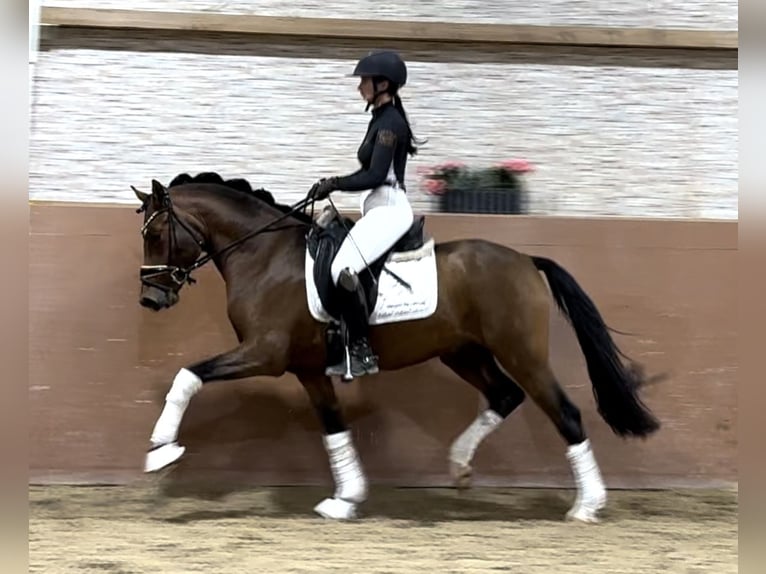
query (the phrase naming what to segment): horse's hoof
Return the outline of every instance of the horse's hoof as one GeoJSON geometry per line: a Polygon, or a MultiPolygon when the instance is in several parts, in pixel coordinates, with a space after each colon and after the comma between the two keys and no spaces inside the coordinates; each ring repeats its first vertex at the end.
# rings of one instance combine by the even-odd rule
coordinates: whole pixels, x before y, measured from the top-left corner
{"type": "Polygon", "coordinates": [[[352,520],[357,518],[356,508],[356,504],[341,499],[333,498],[327,498],[314,507],[314,511],[321,516],[328,519],[341,520],[352,520]]]}
{"type": "Polygon", "coordinates": [[[175,442],[162,445],[147,452],[145,459],[144,472],[149,473],[158,471],[174,463],[181,458],[185,451],[185,447],[180,446],[175,442]]]}
{"type": "Polygon", "coordinates": [[[598,510],[582,506],[570,509],[567,513],[566,518],[571,521],[576,521],[595,524],[600,522],[598,515],[598,510]]]}
{"type": "Polygon", "coordinates": [[[600,521],[598,514],[606,505],[606,498],[605,494],[598,494],[595,498],[591,499],[584,503],[580,500],[576,501],[573,507],[567,512],[566,519],[574,521],[578,521],[586,523],[599,523],[600,521]]]}
{"type": "Polygon", "coordinates": [[[450,473],[452,477],[454,485],[459,489],[467,489],[471,487],[472,479],[472,468],[470,465],[466,465],[450,461],[450,473]]]}

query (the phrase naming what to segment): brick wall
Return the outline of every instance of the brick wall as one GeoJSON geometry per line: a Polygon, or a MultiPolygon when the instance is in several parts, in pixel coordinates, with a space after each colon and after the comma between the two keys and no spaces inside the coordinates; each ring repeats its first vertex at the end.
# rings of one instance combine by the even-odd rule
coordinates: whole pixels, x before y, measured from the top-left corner
{"type": "MultiPolygon", "coordinates": [[[[43,31],[34,87],[30,163],[30,195],[33,199],[134,202],[129,184],[147,186],[152,176],[166,182],[179,171],[217,170],[227,176],[243,176],[272,190],[282,202],[297,201],[317,177],[355,170],[355,152],[368,120],[349,74],[356,59],[372,46],[342,41],[320,45],[307,41],[265,44],[249,36],[51,29],[43,31]]],[[[738,74],[736,57],[695,51],[511,49],[492,50],[474,45],[447,52],[442,45],[396,45],[408,59],[412,80],[402,94],[417,134],[430,140],[410,165],[407,182],[417,209],[432,210],[431,198],[420,191],[415,168],[453,158],[480,165],[512,157],[524,157],[538,167],[528,179],[532,212],[559,215],[624,215],[629,216],[738,218],[738,74]]],[[[675,25],[691,13],[659,1],[647,14],[664,10],[675,25]]],[[[556,4],[543,19],[543,8],[528,8],[546,22],[564,23],[556,4]]],[[[721,3],[708,25],[725,26],[728,3],[721,3]]],[[[450,2],[483,15],[492,3],[450,2]]],[[[606,16],[593,2],[581,2],[583,12],[591,5],[591,24],[606,16]]],[[[175,8],[217,8],[217,3],[175,3],[175,8]]],[[[421,10],[452,17],[433,3],[421,2],[421,10]]],[[[305,14],[309,4],[293,3],[290,14],[305,14]]],[[[363,16],[364,1],[342,16],[363,16]]],[[[276,3],[263,2],[264,13],[276,13],[276,3]]],[[[610,24],[627,24],[627,10],[610,24]]],[[[151,2],[153,9],[169,8],[169,3],[151,2]]],[[[353,196],[337,203],[353,205],[353,196]]],[[[400,17],[416,17],[402,10],[400,17]]]]}

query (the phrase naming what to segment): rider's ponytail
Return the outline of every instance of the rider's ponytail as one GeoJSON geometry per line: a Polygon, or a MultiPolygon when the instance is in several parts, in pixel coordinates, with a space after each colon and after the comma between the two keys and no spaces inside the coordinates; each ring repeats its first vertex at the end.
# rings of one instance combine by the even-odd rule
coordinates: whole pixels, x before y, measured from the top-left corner
{"type": "Polygon", "coordinates": [[[414,135],[406,113],[402,103],[400,95],[398,94],[399,86],[382,76],[375,76],[373,79],[373,84],[375,88],[375,98],[382,93],[388,93],[392,98],[394,107],[399,111],[407,126],[409,137],[407,144],[407,152],[412,156],[416,155],[418,150],[415,144],[422,145],[428,140],[418,140],[414,135]],[[383,81],[388,81],[388,87],[382,91],[378,91],[378,84],[383,81]]]}
{"type": "Polygon", "coordinates": [[[414,135],[400,97],[398,93],[392,94],[394,106],[400,113],[404,119],[406,124],[407,124],[410,140],[407,145],[407,152],[412,156],[416,155],[418,150],[415,144],[422,145],[428,140],[418,140],[414,135]]]}

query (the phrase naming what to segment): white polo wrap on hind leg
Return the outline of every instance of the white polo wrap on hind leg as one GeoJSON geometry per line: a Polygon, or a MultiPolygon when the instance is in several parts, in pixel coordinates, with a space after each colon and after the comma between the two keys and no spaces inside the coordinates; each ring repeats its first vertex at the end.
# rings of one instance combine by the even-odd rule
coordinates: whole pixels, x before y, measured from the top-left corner
{"type": "Polygon", "coordinates": [[[567,457],[571,464],[577,489],[577,495],[574,505],[567,515],[569,518],[573,518],[587,522],[598,522],[597,512],[605,506],[606,500],[606,489],[597,463],[592,450],[590,441],[587,439],[581,443],[569,446],[567,450],[567,457]]]}
{"type": "Polygon", "coordinates": [[[169,391],[165,397],[165,405],[161,414],[156,423],[151,436],[151,442],[153,446],[172,443],[176,441],[181,421],[191,399],[201,388],[203,383],[199,377],[183,367],[176,376],[169,391]]]}
{"type": "Polygon", "coordinates": [[[487,409],[480,414],[451,445],[450,452],[450,461],[463,467],[468,467],[473,458],[475,452],[481,442],[502,423],[503,418],[493,410],[487,409]]]}

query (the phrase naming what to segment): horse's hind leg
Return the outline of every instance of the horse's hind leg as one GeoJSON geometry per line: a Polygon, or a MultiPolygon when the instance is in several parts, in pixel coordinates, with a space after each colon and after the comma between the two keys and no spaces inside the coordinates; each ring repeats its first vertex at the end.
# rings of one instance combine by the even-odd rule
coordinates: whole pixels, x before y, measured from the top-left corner
{"type": "Polygon", "coordinates": [[[367,498],[367,481],[352,440],[350,431],[344,422],[338,400],[330,378],[323,376],[309,376],[299,375],[299,379],[306,390],[310,400],[317,413],[325,431],[323,442],[329,458],[331,471],[336,487],[333,498],[328,498],[319,503],[314,509],[322,517],[334,519],[350,519],[356,517],[356,506],[367,498]]]}
{"type": "Polygon", "coordinates": [[[527,394],[552,421],[567,444],[567,457],[571,465],[577,489],[576,501],[566,517],[587,522],[598,522],[597,513],[606,505],[606,491],[601,474],[582,424],[580,411],[572,402],[558,382],[547,361],[547,348],[536,353],[533,346],[521,342],[517,347],[497,351],[497,359],[505,370],[514,378],[527,394]]]}
{"type": "Polygon", "coordinates": [[[488,408],[481,413],[477,417],[452,443],[449,455],[450,473],[458,488],[467,488],[470,484],[472,472],[471,462],[477,448],[484,439],[499,426],[501,422],[524,401],[525,395],[522,389],[498,367],[491,352],[486,348],[473,344],[467,345],[448,355],[441,357],[442,362],[453,370],[458,375],[480,391],[488,401],[488,408]]]}
{"type": "Polygon", "coordinates": [[[170,389],[166,394],[164,407],[154,426],[150,440],[150,448],[145,457],[144,472],[156,472],[178,461],[185,452],[185,448],[177,443],[179,427],[186,410],[193,396],[199,392],[204,384],[213,380],[231,380],[254,376],[279,375],[282,371],[264,352],[264,347],[251,342],[245,342],[234,349],[188,367],[181,368],[175,377],[170,389]]]}

